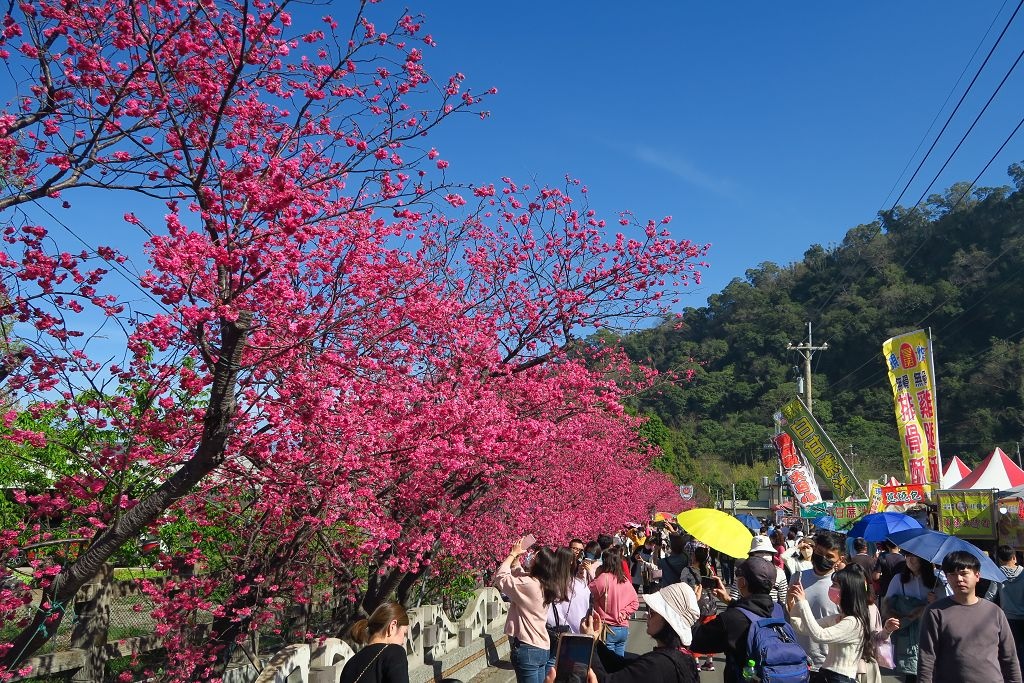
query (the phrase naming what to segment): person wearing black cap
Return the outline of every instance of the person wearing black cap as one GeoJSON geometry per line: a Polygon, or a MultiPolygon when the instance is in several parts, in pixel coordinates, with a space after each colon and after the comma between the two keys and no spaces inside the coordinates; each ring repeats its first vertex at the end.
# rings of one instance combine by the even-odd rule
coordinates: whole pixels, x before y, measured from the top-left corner
{"type": "Polygon", "coordinates": [[[735,670],[736,662],[747,662],[749,658],[747,650],[747,637],[751,622],[739,609],[744,609],[760,617],[770,617],[775,603],[770,594],[777,577],[777,570],[774,564],[760,557],[752,556],[736,567],[736,578],[740,599],[730,601],[729,592],[719,579],[719,587],[714,590],[716,598],[728,605],[725,611],[694,629],[691,649],[696,652],[724,652],[726,656],[725,681],[741,680],[742,672],[735,670]]]}

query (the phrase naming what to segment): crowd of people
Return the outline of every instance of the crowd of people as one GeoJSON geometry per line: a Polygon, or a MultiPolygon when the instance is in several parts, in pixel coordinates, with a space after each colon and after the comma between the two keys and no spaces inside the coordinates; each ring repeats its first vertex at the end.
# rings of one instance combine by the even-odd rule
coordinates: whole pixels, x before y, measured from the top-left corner
{"type": "MultiPolygon", "coordinates": [[[[568,633],[595,637],[588,683],[694,683],[702,670],[714,669],[713,654],[725,654],[725,681],[780,680],[815,683],[878,683],[883,669],[898,672],[906,683],[1022,683],[1019,650],[1024,644],[1024,572],[1012,547],[1000,546],[996,557],[1007,580],[998,583],[981,578],[979,558],[963,550],[949,553],[938,566],[883,541],[874,553],[864,539],[851,539],[849,553],[842,537],[824,530],[805,538],[797,529],[753,536],[747,558],[736,564],[668,523],[640,537],[632,528],[588,542],[572,538],[564,548],[516,542],[493,576],[493,584],[510,602],[506,626],[517,683],[553,683],[559,639],[568,633]],[[653,651],[637,656],[625,654],[630,621],[636,617],[644,599],[647,634],[656,642],[653,651]]],[[[408,669],[404,647],[410,620],[401,605],[386,602],[352,629],[351,638],[365,646],[344,666],[342,683],[408,683],[408,669]]]]}
{"type": "Polygon", "coordinates": [[[517,683],[539,683],[552,679],[560,633],[591,634],[597,639],[591,677],[598,683],[686,682],[698,680],[700,669],[714,669],[713,654],[724,654],[726,682],[791,675],[811,683],[876,683],[885,669],[899,673],[907,683],[1022,681],[1017,643],[1024,644],[1024,573],[1012,548],[1000,548],[999,559],[1008,580],[1003,585],[980,578],[980,561],[968,552],[952,552],[937,566],[883,542],[875,553],[863,539],[853,539],[848,552],[843,537],[822,530],[807,538],[797,529],[754,535],[747,558],[736,564],[667,523],[643,536],[630,529],[589,542],[574,538],[562,549],[514,546],[495,576],[494,584],[511,602],[507,625],[517,683]],[[628,626],[643,598],[647,612],[647,632],[657,643],[653,651],[635,658],[624,654],[628,626]]]}

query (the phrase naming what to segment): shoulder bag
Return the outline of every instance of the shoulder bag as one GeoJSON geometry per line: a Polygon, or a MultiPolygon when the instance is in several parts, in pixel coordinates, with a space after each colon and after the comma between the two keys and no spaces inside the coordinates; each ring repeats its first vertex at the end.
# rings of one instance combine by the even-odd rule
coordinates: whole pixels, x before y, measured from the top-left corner
{"type": "Polygon", "coordinates": [[[354,683],[360,683],[363,677],[366,673],[372,666],[376,660],[389,645],[390,644],[384,644],[384,646],[370,661],[356,679],[354,683]]]}

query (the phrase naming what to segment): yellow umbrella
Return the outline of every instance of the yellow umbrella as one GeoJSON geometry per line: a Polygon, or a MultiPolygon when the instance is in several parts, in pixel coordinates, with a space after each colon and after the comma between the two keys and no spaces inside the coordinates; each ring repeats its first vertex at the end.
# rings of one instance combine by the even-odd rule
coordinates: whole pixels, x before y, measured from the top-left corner
{"type": "Polygon", "coordinates": [[[734,558],[746,558],[749,552],[752,535],[742,523],[733,517],[718,510],[703,508],[697,508],[678,514],[677,519],[680,526],[704,544],[734,558]]]}

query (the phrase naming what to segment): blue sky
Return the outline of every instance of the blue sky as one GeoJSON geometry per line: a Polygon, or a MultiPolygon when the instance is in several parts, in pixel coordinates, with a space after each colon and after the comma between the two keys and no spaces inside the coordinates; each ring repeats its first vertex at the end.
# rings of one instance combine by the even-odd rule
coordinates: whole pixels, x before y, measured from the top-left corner
{"type": "MultiPolygon", "coordinates": [[[[566,172],[584,180],[591,190],[591,203],[608,215],[627,208],[642,218],[672,215],[675,235],[713,244],[703,286],[695,291],[690,305],[703,305],[705,297],[762,261],[798,261],[810,243],[838,243],[850,227],[872,221],[912,156],[914,168],[932,140],[912,155],[941,107],[936,133],[1015,8],[1016,2],[714,3],[498,3],[439,0],[417,6],[439,46],[426,54],[435,76],[461,70],[476,90],[497,86],[500,94],[489,102],[492,117],[482,122],[466,118],[437,132],[433,142],[450,161],[455,177],[482,180],[506,175],[556,183],[566,172]],[[968,63],[967,72],[949,103],[943,105],[968,63]]],[[[932,191],[975,177],[1020,119],[1024,73],[1014,73],[932,191]]],[[[1024,14],[1022,10],[902,203],[916,202],[1015,58],[1024,40],[1024,14]]],[[[1007,185],[1006,166],[1024,158],[1023,131],[992,165],[980,184],[1007,185]]]]}
{"type": "MultiPolygon", "coordinates": [[[[415,5],[439,46],[426,50],[425,65],[436,81],[460,70],[477,93],[496,86],[500,94],[488,100],[489,119],[461,116],[432,131],[430,142],[450,161],[449,178],[467,182],[492,182],[507,174],[519,182],[559,183],[567,173],[589,185],[591,205],[609,219],[628,209],[641,219],[671,216],[674,236],[712,245],[702,284],[684,302],[697,307],[731,280],[763,261],[786,263],[800,259],[809,245],[839,243],[848,229],[873,220],[911,159],[915,167],[924,150],[914,153],[939,110],[942,124],[1017,3],[932,1],[844,3],[646,3],[629,9],[621,1],[500,3],[434,0],[415,5]],[[966,74],[950,101],[946,101],[966,66],[966,74]]],[[[164,206],[121,193],[115,201],[72,191],[73,210],[49,209],[93,244],[111,244],[131,256],[135,271],[146,270],[140,252],[141,236],[123,223],[122,215],[130,210],[159,221],[164,206]]],[[[1014,73],[934,189],[974,178],[1019,120],[1024,92],[1024,73],[1014,73]]],[[[1024,11],[1016,19],[955,120],[902,203],[915,202],[1024,45],[1024,11]]],[[[1024,158],[1023,131],[992,165],[980,184],[1007,184],[1006,166],[1024,158]]],[[[137,289],[111,275],[107,283],[135,306],[152,307],[137,289]]],[[[388,1],[372,6],[371,12],[382,27],[398,16],[404,5],[388,1]]],[[[27,208],[43,225],[54,222],[37,209],[27,208]]],[[[301,11],[317,18],[326,11],[319,5],[301,11]]],[[[347,23],[343,2],[331,8],[347,23]]],[[[75,249],[75,239],[54,228],[75,249]]]]}

